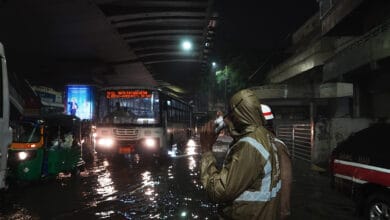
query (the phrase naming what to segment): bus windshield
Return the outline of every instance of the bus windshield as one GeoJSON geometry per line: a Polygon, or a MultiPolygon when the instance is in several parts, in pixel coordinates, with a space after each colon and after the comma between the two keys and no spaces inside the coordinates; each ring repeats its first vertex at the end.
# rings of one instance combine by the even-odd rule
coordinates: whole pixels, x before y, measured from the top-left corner
{"type": "Polygon", "coordinates": [[[39,142],[41,137],[40,132],[39,126],[32,123],[27,123],[23,122],[25,123],[20,123],[16,125],[13,126],[13,142],[18,143],[35,143],[39,142]]]}
{"type": "Polygon", "coordinates": [[[102,102],[100,114],[104,116],[100,120],[100,122],[106,124],[134,124],[138,125],[151,124],[160,124],[159,96],[157,91],[147,90],[125,89],[127,90],[115,90],[105,91],[104,101],[102,102]]]}

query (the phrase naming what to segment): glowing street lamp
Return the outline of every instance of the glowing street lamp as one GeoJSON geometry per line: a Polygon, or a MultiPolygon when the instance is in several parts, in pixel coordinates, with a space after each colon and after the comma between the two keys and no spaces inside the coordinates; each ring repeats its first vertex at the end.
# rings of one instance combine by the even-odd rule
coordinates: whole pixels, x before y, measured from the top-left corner
{"type": "Polygon", "coordinates": [[[193,45],[192,44],[190,41],[186,40],[184,41],[183,41],[181,45],[183,50],[187,51],[191,50],[193,45]]]}
{"type": "Polygon", "coordinates": [[[212,67],[215,68],[217,67],[217,63],[216,62],[212,62],[212,67]]]}

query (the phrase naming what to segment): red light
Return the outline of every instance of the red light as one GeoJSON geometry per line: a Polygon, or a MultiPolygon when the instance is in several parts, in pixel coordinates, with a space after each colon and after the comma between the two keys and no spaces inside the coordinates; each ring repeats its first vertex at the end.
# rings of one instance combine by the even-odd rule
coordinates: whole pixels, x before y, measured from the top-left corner
{"type": "Polygon", "coordinates": [[[120,98],[150,98],[152,95],[149,91],[145,90],[109,90],[107,91],[106,92],[106,97],[107,99],[120,98]]]}

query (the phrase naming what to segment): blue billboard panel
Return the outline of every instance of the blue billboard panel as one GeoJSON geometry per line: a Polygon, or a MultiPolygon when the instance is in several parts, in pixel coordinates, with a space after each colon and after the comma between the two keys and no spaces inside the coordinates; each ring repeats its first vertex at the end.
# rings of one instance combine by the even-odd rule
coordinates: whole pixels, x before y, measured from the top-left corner
{"type": "Polygon", "coordinates": [[[68,85],[66,90],[67,98],[67,114],[71,115],[75,115],[81,119],[92,119],[93,113],[93,91],[91,86],[79,85],[68,85]]]}

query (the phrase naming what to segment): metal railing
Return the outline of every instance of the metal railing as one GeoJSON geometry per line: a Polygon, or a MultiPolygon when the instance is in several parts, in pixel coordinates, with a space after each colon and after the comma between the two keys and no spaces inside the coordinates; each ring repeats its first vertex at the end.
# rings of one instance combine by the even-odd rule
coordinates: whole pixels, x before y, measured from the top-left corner
{"type": "Polygon", "coordinates": [[[278,125],[276,130],[277,136],[280,139],[286,144],[293,158],[300,159],[311,163],[312,155],[312,145],[313,147],[312,131],[310,123],[302,123],[300,124],[286,124],[278,125]]]}

